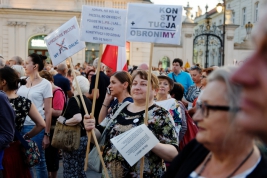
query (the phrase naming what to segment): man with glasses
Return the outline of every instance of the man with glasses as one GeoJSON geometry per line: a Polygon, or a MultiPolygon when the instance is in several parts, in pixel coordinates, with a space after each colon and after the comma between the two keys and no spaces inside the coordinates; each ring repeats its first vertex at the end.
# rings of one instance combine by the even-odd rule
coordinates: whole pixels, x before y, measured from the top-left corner
{"type": "Polygon", "coordinates": [[[235,73],[232,77],[232,81],[240,84],[243,88],[241,95],[241,100],[240,104],[241,110],[238,114],[238,122],[246,131],[258,136],[267,144],[267,107],[266,103],[267,99],[267,19],[267,1],[265,0],[261,6],[262,8],[260,12],[262,12],[257,25],[253,34],[253,40],[256,48],[254,52],[243,64],[235,73]]]}
{"type": "Polygon", "coordinates": [[[175,82],[180,83],[184,88],[184,94],[186,94],[188,90],[188,88],[194,84],[192,79],[189,73],[185,72],[182,70],[183,62],[181,59],[177,58],[173,60],[172,67],[173,65],[172,71],[174,72],[169,73],[168,76],[170,78],[175,82]]]}

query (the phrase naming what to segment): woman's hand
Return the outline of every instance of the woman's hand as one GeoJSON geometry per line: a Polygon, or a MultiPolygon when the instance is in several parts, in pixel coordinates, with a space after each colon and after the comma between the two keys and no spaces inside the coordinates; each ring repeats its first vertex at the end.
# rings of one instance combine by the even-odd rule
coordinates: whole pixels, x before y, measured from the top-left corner
{"type": "Polygon", "coordinates": [[[90,131],[94,129],[95,129],[95,118],[93,116],[89,115],[85,114],[87,115],[84,115],[84,119],[83,123],[84,121],[84,126],[86,130],[86,131],[90,131]]]}
{"type": "Polygon", "coordinates": [[[59,116],[57,120],[59,123],[63,124],[63,122],[67,119],[65,117],[61,116],[59,116]]]}

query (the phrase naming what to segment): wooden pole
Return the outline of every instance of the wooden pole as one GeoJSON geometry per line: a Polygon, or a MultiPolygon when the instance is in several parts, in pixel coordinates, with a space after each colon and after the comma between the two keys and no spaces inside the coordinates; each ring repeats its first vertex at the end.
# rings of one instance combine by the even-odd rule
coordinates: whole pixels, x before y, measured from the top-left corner
{"type": "MultiPolygon", "coordinates": [[[[152,43],[151,42],[150,53],[149,67],[148,78],[147,90],[146,97],[146,103],[144,123],[146,125],[148,125],[148,111],[149,97],[150,93],[151,81],[152,63],[153,53],[154,44],[152,43]]],[[[141,158],[140,171],[140,178],[143,178],[144,164],[144,157],[141,158]]]]}
{"type": "MultiPolygon", "coordinates": [[[[105,164],[102,157],[102,153],[101,153],[99,145],[96,137],[95,134],[94,130],[90,131],[92,132],[87,132],[88,141],[87,146],[85,161],[84,167],[84,171],[86,171],[88,166],[89,153],[90,149],[90,145],[89,138],[91,141],[91,135],[92,135],[99,155],[102,166],[104,170],[105,176],[107,178],[109,178],[105,164]]],[[[98,91],[99,76],[100,72],[101,61],[103,48],[103,44],[100,44],[99,57],[98,61],[96,77],[95,82],[95,86],[94,90],[93,97],[92,109],[90,115],[92,117],[94,117],[95,108],[96,102],[96,98],[98,91]]]]}

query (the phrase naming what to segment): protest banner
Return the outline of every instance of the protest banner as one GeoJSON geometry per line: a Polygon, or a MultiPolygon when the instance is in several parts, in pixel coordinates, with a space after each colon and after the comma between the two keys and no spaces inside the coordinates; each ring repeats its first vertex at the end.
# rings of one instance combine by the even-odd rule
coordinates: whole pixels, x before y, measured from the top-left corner
{"type": "MultiPolygon", "coordinates": [[[[152,62],[154,43],[158,43],[173,44],[179,45],[181,38],[182,16],[182,6],[164,5],[140,4],[128,4],[127,24],[126,41],[146,42],[150,42],[151,44],[149,66],[148,81],[151,81],[152,62]]],[[[145,115],[144,122],[147,126],[148,122],[148,110],[149,98],[149,94],[147,91],[146,98],[145,115]]],[[[144,164],[144,157],[142,157],[140,167],[140,178],[143,178],[144,164]]],[[[148,90],[150,90],[151,82],[148,82],[148,90]]]]}
{"type": "Polygon", "coordinates": [[[52,62],[55,67],[57,65],[76,53],[85,48],[85,42],[80,41],[80,32],[78,24],[76,17],[73,17],[68,21],[61,26],[56,30],[47,36],[44,40],[47,46],[47,48],[51,57],[52,62]]]}
{"type": "Polygon", "coordinates": [[[82,9],[81,32],[81,40],[84,41],[88,42],[106,44],[125,47],[125,41],[126,15],[127,11],[122,9],[107,8],[91,6],[83,6],[82,9]]]}
{"type": "Polygon", "coordinates": [[[130,3],[128,5],[127,25],[126,40],[129,41],[145,42],[156,43],[174,44],[179,45],[181,36],[182,14],[182,6],[164,5],[139,4],[130,3]]]}

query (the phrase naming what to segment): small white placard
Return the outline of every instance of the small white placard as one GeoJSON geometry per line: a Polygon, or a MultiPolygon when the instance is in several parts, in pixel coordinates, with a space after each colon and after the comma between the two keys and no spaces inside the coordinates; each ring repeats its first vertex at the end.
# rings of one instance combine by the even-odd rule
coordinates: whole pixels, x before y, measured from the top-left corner
{"type": "Polygon", "coordinates": [[[141,4],[130,3],[128,5],[127,25],[126,40],[129,41],[145,42],[156,43],[174,44],[179,45],[181,38],[182,16],[182,6],[166,5],[141,4]]]}
{"type": "Polygon", "coordinates": [[[73,17],[68,21],[61,26],[56,30],[50,34],[44,39],[45,41],[54,66],[55,66],[67,59],[69,57],[73,55],[78,52],[84,48],[85,48],[85,42],[80,41],[79,37],[80,35],[80,31],[76,17],[73,17]]]}
{"type": "Polygon", "coordinates": [[[116,148],[124,158],[129,164],[131,167],[155,146],[159,141],[154,135],[148,128],[146,125],[143,124],[130,130],[111,139],[111,141],[116,148]]]}
{"type": "Polygon", "coordinates": [[[125,33],[126,25],[126,15],[127,11],[122,9],[108,8],[99,7],[91,6],[82,6],[82,10],[81,31],[81,40],[83,41],[95,43],[106,44],[124,47],[125,45],[126,31],[125,33]]]}

